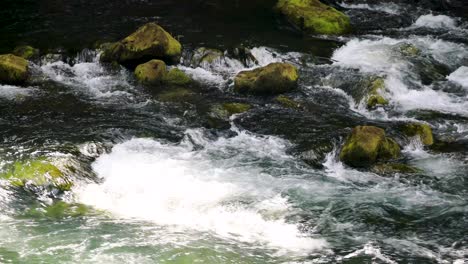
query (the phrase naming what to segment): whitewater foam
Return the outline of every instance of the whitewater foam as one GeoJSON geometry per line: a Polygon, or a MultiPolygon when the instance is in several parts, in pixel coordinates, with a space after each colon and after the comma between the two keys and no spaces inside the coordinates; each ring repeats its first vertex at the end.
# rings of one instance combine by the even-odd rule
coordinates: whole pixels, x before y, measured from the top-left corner
{"type": "Polygon", "coordinates": [[[17,100],[22,98],[26,96],[30,96],[34,91],[34,88],[30,87],[27,88],[10,85],[0,85],[0,98],[4,98],[10,100],[17,100]]]}
{"type": "Polygon", "coordinates": [[[457,24],[456,20],[448,16],[444,15],[437,15],[430,14],[426,15],[423,15],[418,18],[412,26],[413,27],[439,28],[444,29],[453,29],[457,28],[457,24]]]}
{"type": "Polygon", "coordinates": [[[397,15],[401,13],[401,8],[397,4],[391,3],[385,3],[376,5],[362,4],[354,4],[340,3],[339,5],[345,8],[352,9],[364,9],[383,12],[395,15],[397,15]]]}
{"type": "Polygon", "coordinates": [[[458,84],[462,86],[463,87],[468,89],[468,67],[466,66],[462,66],[448,76],[447,77],[448,80],[458,84]]]}
{"type": "Polygon", "coordinates": [[[112,212],[122,217],[148,220],[168,228],[173,227],[212,233],[220,237],[248,243],[260,244],[271,248],[299,253],[304,253],[326,247],[326,242],[322,239],[313,239],[307,234],[301,232],[298,224],[286,222],[285,216],[293,210],[281,192],[284,188],[279,180],[264,172],[254,160],[261,160],[285,157],[284,149],[286,145],[280,140],[269,137],[260,138],[244,133],[230,139],[222,139],[212,142],[200,136],[199,132],[189,132],[191,139],[176,145],[163,143],[149,139],[134,139],[115,146],[111,153],[100,156],[93,165],[95,172],[103,179],[103,183],[87,185],[76,191],[81,202],[112,212]],[[203,150],[194,150],[191,141],[196,141],[198,145],[204,146],[203,150]]]}

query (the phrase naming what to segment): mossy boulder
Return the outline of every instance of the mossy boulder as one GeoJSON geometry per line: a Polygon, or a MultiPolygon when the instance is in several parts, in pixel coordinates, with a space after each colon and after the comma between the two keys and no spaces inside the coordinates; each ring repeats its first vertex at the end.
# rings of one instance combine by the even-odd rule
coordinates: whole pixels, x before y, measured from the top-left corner
{"type": "Polygon", "coordinates": [[[94,211],[92,208],[86,205],[78,203],[67,203],[63,201],[58,201],[45,207],[40,206],[29,209],[25,214],[26,217],[58,219],[80,217],[85,216],[93,213],[94,211]]]}
{"type": "Polygon", "coordinates": [[[27,60],[38,58],[40,54],[39,55],[39,50],[34,48],[30,46],[25,45],[23,46],[19,46],[14,49],[13,54],[19,57],[21,57],[27,60]]]}
{"type": "Polygon", "coordinates": [[[27,80],[29,75],[28,71],[29,63],[26,59],[16,56],[12,54],[6,54],[4,55],[0,55],[0,83],[9,84],[19,84],[23,83],[27,80]]]}
{"type": "Polygon", "coordinates": [[[180,58],[181,52],[181,44],[160,26],[155,23],[148,23],[129,36],[118,42],[109,44],[103,46],[103,51],[100,58],[102,62],[109,62],[116,61],[122,64],[136,64],[153,59],[160,59],[169,62],[176,62],[180,58]]]}
{"type": "Polygon", "coordinates": [[[271,63],[269,65],[252,70],[240,72],[235,78],[234,83],[234,90],[239,93],[262,94],[277,94],[287,92],[292,90],[297,87],[298,73],[296,66],[286,63],[271,63]]]}
{"type": "Polygon", "coordinates": [[[298,28],[308,33],[331,35],[339,35],[347,33],[351,31],[351,26],[349,17],[343,13],[333,8],[322,3],[318,0],[279,0],[275,8],[290,21],[289,22],[298,28]]]}
{"type": "Polygon", "coordinates": [[[383,174],[393,174],[397,173],[410,174],[421,172],[421,170],[417,168],[405,164],[399,163],[389,163],[385,164],[378,164],[372,167],[372,171],[376,173],[383,174]]]}
{"type": "Polygon", "coordinates": [[[10,181],[13,186],[20,187],[24,187],[29,184],[38,187],[51,187],[62,191],[66,191],[70,190],[73,184],[58,168],[43,158],[21,162],[15,162],[10,170],[3,174],[1,177],[10,181]]]}
{"type": "Polygon", "coordinates": [[[275,98],[275,101],[282,105],[284,107],[294,109],[299,109],[301,108],[301,104],[298,102],[288,97],[283,95],[280,95],[275,98]]]}
{"type": "Polygon", "coordinates": [[[340,153],[340,159],[346,164],[353,167],[367,167],[379,161],[394,159],[399,157],[400,153],[400,147],[394,140],[387,138],[384,130],[380,128],[372,126],[358,126],[353,129],[351,134],[347,139],[340,153]]]}
{"type": "Polygon", "coordinates": [[[419,138],[424,145],[429,146],[433,144],[434,142],[433,136],[432,129],[428,124],[420,123],[409,123],[401,126],[401,130],[406,136],[411,137],[419,137],[419,138]]]}
{"type": "Polygon", "coordinates": [[[195,50],[191,60],[191,63],[192,67],[199,67],[206,68],[213,64],[222,62],[224,58],[224,55],[222,51],[215,49],[208,48],[204,47],[202,47],[195,50]]]}
{"type": "Polygon", "coordinates": [[[177,85],[179,86],[186,85],[192,82],[192,79],[184,73],[184,72],[177,68],[173,68],[168,71],[165,63],[161,60],[151,60],[151,61],[141,64],[137,66],[134,72],[137,79],[141,83],[153,85],[162,84],[177,85]]]}
{"type": "Polygon", "coordinates": [[[385,83],[384,79],[379,77],[379,78],[374,79],[370,84],[369,91],[367,98],[366,103],[368,109],[373,109],[379,106],[388,105],[388,100],[383,97],[382,93],[385,89],[385,83]]]}

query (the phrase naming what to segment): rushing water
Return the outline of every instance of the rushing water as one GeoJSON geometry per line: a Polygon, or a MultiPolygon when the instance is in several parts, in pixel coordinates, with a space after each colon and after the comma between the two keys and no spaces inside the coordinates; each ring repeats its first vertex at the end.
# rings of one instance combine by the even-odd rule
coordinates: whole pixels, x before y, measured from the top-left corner
{"type": "Polygon", "coordinates": [[[184,8],[169,1],[95,1],[86,5],[79,1],[40,1],[22,6],[8,0],[3,11],[1,49],[6,51],[24,40],[52,53],[34,62],[36,80],[28,88],[0,84],[0,170],[5,171],[16,161],[44,155],[65,170],[75,183],[71,191],[61,194],[34,189],[18,189],[0,180],[0,263],[460,263],[468,261],[468,23],[465,19],[402,4],[343,3],[356,29],[356,34],[339,38],[320,38],[300,35],[261,7],[229,12],[210,5],[200,7],[196,1],[184,8]],[[195,47],[205,46],[223,49],[242,44],[250,47],[259,64],[246,66],[228,55],[223,61],[195,68],[186,63],[177,66],[199,82],[191,88],[195,94],[184,102],[160,101],[157,93],[137,84],[128,69],[99,64],[97,52],[89,48],[95,40],[121,38],[144,22],[157,20],[180,38],[188,55],[195,47]],[[377,125],[396,135],[395,125],[410,119],[432,124],[437,141],[449,142],[432,149],[423,148],[418,140],[399,138],[405,162],[421,169],[417,174],[380,175],[367,170],[356,170],[343,165],[336,157],[340,146],[352,127],[364,124],[377,125]],[[275,103],[273,98],[239,96],[232,92],[232,79],[238,71],[278,61],[286,61],[299,66],[301,75],[299,90],[287,95],[301,102],[301,109],[287,109],[275,103]],[[245,102],[253,105],[252,111],[232,117],[225,127],[215,129],[206,124],[210,106],[220,102],[245,102]],[[359,95],[361,84],[373,76],[383,77],[390,105],[371,111],[366,108],[359,95]],[[90,212],[77,217],[47,213],[46,207],[61,202],[85,204],[90,212]],[[419,56],[407,56],[401,48],[410,43],[420,51],[419,56]]]}

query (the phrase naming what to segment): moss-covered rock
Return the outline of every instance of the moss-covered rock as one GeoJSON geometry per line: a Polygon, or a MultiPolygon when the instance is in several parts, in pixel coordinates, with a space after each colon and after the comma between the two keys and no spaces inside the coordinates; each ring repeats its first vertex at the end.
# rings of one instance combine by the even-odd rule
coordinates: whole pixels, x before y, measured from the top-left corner
{"type": "Polygon", "coordinates": [[[251,105],[243,103],[225,103],[221,104],[216,104],[211,106],[207,117],[207,123],[208,127],[213,128],[222,129],[226,129],[230,127],[229,119],[232,115],[246,112],[251,109],[251,105]]]}
{"type": "Polygon", "coordinates": [[[376,173],[383,174],[391,174],[398,173],[411,174],[421,172],[421,170],[417,168],[405,164],[399,163],[391,163],[385,164],[378,164],[372,167],[372,171],[376,173]]]}
{"type": "Polygon", "coordinates": [[[367,108],[370,109],[376,108],[377,106],[388,105],[388,100],[383,97],[382,93],[385,89],[385,83],[384,79],[379,77],[374,80],[370,83],[369,91],[366,103],[367,103],[367,108]]]}
{"type": "Polygon", "coordinates": [[[168,71],[166,65],[164,61],[158,60],[151,60],[151,61],[137,66],[134,73],[138,81],[142,82],[141,83],[153,85],[162,84],[174,85],[179,86],[186,85],[192,82],[192,79],[184,73],[184,72],[177,68],[173,68],[168,71]]]}
{"type": "Polygon", "coordinates": [[[191,60],[191,65],[194,67],[200,67],[204,68],[208,67],[212,64],[222,62],[224,55],[222,51],[215,49],[214,49],[202,47],[195,50],[191,60]]]}
{"type": "Polygon", "coordinates": [[[349,17],[333,8],[322,3],[318,0],[279,0],[275,8],[291,22],[295,26],[308,33],[334,35],[338,35],[347,33],[351,31],[350,21],[349,17]]]}
{"type": "Polygon", "coordinates": [[[172,85],[177,85],[181,86],[189,84],[193,81],[192,80],[186,73],[181,70],[177,68],[173,68],[168,71],[168,73],[167,71],[163,77],[163,83],[169,84],[172,85]]]}
{"type": "Polygon", "coordinates": [[[39,50],[34,48],[30,46],[25,45],[23,46],[19,46],[14,49],[13,54],[19,57],[21,57],[27,60],[28,60],[40,57],[39,56],[39,50]]]}
{"type": "Polygon", "coordinates": [[[242,71],[235,77],[234,90],[239,93],[262,94],[277,94],[293,90],[297,85],[298,75],[297,68],[291,64],[285,63],[272,63],[267,66],[248,71],[242,71]]]}
{"type": "Polygon", "coordinates": [[[243,103],[224,103],[223,105],[222,103],[222,108],[227,111],[229,115],[243,113],[251,109],[251,105],[243,103]]]}
{"type": "Polygon", "coordinates": [[[148,84],[155,84],[160,83],[164,80],[163,79],[166,74],[166,65],[163,61],[159,60],[152,60],[148,62],[137,66],[134,73],[137,79],[138,80],[143,83],[148,84]]]}
{"type": "Polygon", "coordinates": [[[18,162],[14,163],[12,167],[8,172],[4,173],[1,177],[10,181],[13,186],[20,187],[24,187],[27,183],[37,187],[52,187],[62,191],[70,190],[73,184],[58,168],[43,158],[22,162],[18,162]]]}
{"type": "Polygon", "coordinates": [[[340,153],[340,159],[349,166],[358,167],[367,167],[379,161],[393,159],[397,158],[400,154],[400,148],[394,140],[387,138],[383,129],[371,126],[359,126],[354,128],[351,134],[347,139],[340,153]]]}
{"type": "Polygon", "coordinates": [[[90,207],[86,205],[78,203],[67,203],[63,201],[58,201],[51,205],[44,207],[40,207],[42,206],[32,208],[28,210],[25,214],[26,217],[44,218],[59,219],[85,216],[91,214],[94,210],[90,207]]]}
{"type": "Polygon", "coordinates": [[[174,88],[176,87],[163,91],[157,95],[157,99],[160,101],[165,102],[181,102],[186,101],[192,97],[193,95],[194,97],[194,92],[188,89],[182,88],[174,88]]]}
{"type": "Polygon", "coordinates": [[[411,57],[418,56],[421,54],[421,50],[414,45],[409,43],[405,43],[399,46],[399,47],[401,54],[405,55],[403,56],[411,57]]]}
{"type": "Polygon", "coordinates": [[[23,58],[16,56],[12,54],[6,54],[4,55],[0,55],[0,83],[11,84],[19,84],[24,83],[27,79],[29,74],[28,73],[29,62],[23,58]]]}
{"type": "Polygon", "coordinates": [[[295,109],[299,109],[301,108],[301,104],[298,102],[288,97],[283,95],[280,95],[276,97],[275,100],[277,102],[283,106],[287,108],[295,109]]]}
{"type": "Polygon", "coordinates": [[[418,123],[409,123],[401,126],[401,130],[406,136],[411,137],[419,137],[421,141],[424,145],[429,146],[433,144],[434,142],[433,136],[432,129],[428,124],[418,123]]]}
{"type": "Polygon", "coordinates": [[[167,62],[173,62],[179,60],[181,53],[181,44],[160,26],[155,23],[148,23],[129,36],[118,42],[103,46],[103,51],[100,57],[101,61],[108,62],[116,61],[122,64],[137,64],[141,62],[153,59],[161,59],[167,62]]]}

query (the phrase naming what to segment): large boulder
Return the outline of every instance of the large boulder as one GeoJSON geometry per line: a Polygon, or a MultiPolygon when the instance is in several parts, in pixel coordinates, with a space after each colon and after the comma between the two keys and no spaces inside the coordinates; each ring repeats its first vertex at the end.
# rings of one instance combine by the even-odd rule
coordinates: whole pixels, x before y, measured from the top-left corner
{"type": "Polygon", "coordinates": [[[28,76],[28,68],[29,62],[23,58],[16,56],[12,54],[6,54],[4,55],[0,55],[0,83],[11,84],[19,84],[23,83],[27,80],[28,76]]]}
{"type": "Polygon", "coordinates": [[[290,21],[293,25],[306,32],[315,34],[338,35],[347,33],[351,31],[350,20],[348,16],[331,7],[324,4],[317,0],[279,0],[275,8],[290,21]]]}
{"type": "Polygon", "coordinates": [[[181,52],[181,44],[160,26],[155,23],[148,23],[129,36],[118,42],[102,46],[103,51],[100,58],[104,62],[110,62],[114,61],[126,65],[130,65],[136,64],[153,59],[161,59],[167,62],[175,62],[180,58],[181,52]]]}
{"type": "Polygon", "coordinates": [[[433,144],[434,142],[433,136],[432,129],[428,124],[418,123],[408,123],[401,126],[401,129],[404,134],[409,137],[416,137],[421,140],[421,141],[424,145],[429,146],[433,144]]]}
{"type": "Polygon", "coordinates": [[[353,167],[367,167],[379,161],[394,159],[400,155],[400,147],[395,141],[387,137],[384,130],[380,128],[372,126],[359,126],[354,128],[351,134],[347,139],[340,153],[340,159],[346,164],[353,167]]]}
{"type": "Polygon", "coordinates": [[[70,190],[73,184],[63,173],[63,172],[50,162],[43,158],[33,160],[29,160],[24,162],[18,162],[14,163],[11,169],[2,175],[0,175],[1,177],[10,181],[13,186],[20,187],[31,186],[43,188],[50,187],[63,191],[70,190]]]}
{"type": "Polygon", "coordinates": [[[151,61],[138,65],[135,70],[135,75],[137,79],[142,83],[151,85],[166,84],[180,86],[189,84],[192,80],[184,72],[177,68],[173,68],[168,71],[166,65],[164,61],[158,60],[151,60],[151,61]]]}
{"type": "Polygon", "coordinates": [[[277,94],[287,92],[292,90],[297,86],[298,74],[296,66],[286,63],[272,63],[267,66],[248,71],[242,71],[235,77],[234,90],[239,93],[262,94],[277,94]]]}

